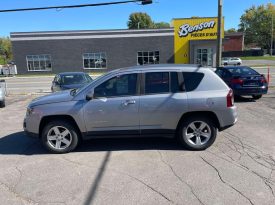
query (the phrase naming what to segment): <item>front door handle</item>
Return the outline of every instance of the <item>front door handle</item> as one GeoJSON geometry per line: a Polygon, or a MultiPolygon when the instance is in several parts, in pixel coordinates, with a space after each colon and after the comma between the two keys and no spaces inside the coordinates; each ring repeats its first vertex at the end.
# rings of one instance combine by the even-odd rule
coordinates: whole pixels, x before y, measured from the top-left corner
{"type": "Polygon", "coordinates": [[[135,104],[137,102],[134,100],[127,100],[121,104],[125,105],[123,106],[127,106],[131,104],[135,104]]]}

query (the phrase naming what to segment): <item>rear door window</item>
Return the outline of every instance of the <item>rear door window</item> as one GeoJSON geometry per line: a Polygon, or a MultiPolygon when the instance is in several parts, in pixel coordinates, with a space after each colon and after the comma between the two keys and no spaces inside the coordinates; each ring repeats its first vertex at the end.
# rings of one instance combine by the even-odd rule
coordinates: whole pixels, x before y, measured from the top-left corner
{"type": "Polygon", "coordinates": [[[198,87],[204,76],[204,74],[203,73],[195,72],[184,72],[182,73],[183,75],[185,87],[186,92],[189,92],[194,90],[198,87]]]}
{"type": "Polygon", "coordinates": [[[154,72],[150,73],[145,73],[145,94],[153,94],[164,93],[168,93],[169,91],[169,72],[154,72]]]}

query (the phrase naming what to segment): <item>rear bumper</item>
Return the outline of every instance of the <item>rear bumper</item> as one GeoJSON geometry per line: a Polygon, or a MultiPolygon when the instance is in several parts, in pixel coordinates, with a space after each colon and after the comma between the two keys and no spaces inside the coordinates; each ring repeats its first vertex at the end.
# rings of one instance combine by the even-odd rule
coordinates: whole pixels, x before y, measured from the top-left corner
{"type": "Polygon", "coordinates": [[[234,95],[243,95],[241,96],[250,95],[260,95],[267,94],[268,90],[268,87],[264,86],[260,87],[244,87],[236,89],[233,89],[234,95]]]}
{"type": "Polygon", "coordinates": [[[221,131],[225,130],[231,127],[236,124],[237,120],[237,117],[234,122],[232,123],[234,124],[227,125],[223,127],[221,127],[220,126],[219,131],[221,131]]]}
{"type": "Polygon", "coordinates": [[[219,130],[220,131],[222,131],[232,126],[237,123],[238,118],[237,114],[237,110],[236,106],[235,106],[228,108],[224,110],[216,111],[216,114],[219,120],[220,125],[219,130]]]}

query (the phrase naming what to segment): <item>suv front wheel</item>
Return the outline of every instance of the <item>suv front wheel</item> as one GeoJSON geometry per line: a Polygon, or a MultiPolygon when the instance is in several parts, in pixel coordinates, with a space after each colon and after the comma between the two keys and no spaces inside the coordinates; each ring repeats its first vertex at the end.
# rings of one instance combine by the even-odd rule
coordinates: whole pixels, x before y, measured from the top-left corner
{"type": "Polygon", "coordinates": [[[178,136],[180,141],[187,149],[196,150],[204,150],[213,144],[216,138],[217,133],[217,129],[214,125],[212,121],[207,118],[203,117],[195,116],[189,118],[182,122],[180,126],[178,136]]]}
{"type": "Polygon", "coordinates": [[[77,147],[79,140],[77,133],[78,133],[74,126],[70,123],[66,121],[51,121],[43,128],[41,139],[43,144],[50,152],[60,154],[69,152],[73,150],[77,147]]]}

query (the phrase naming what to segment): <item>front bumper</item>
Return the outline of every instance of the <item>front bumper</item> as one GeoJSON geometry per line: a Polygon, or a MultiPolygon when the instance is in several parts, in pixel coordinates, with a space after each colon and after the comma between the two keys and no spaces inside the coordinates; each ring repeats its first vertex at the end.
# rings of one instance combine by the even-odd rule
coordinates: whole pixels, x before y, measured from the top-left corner
{"type": "Polygon", "coordinates": [[[35,138],[39,138],[39,134],[37,133],[32,132],[27,129],[27,122],[26,117],[23,122],[23,127],[24,131],[27,136],[35,138]]]}
{"type": "Polygon", "coordinates": [[[27,136],[33,138],[39,138],[39,135],[35,133],[30,132],[25,130],[26,131],[24,131],[27,136]]]}

